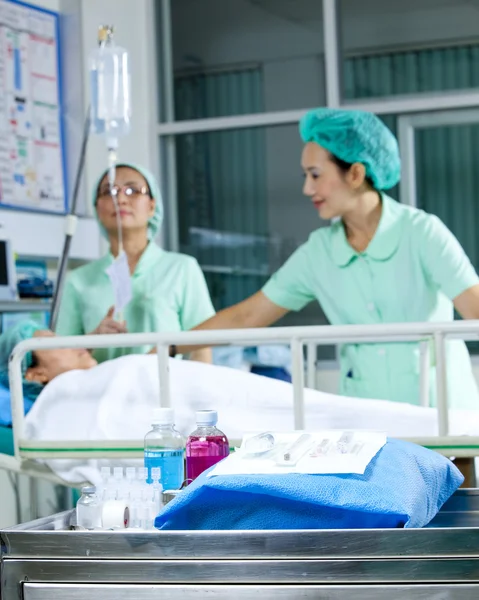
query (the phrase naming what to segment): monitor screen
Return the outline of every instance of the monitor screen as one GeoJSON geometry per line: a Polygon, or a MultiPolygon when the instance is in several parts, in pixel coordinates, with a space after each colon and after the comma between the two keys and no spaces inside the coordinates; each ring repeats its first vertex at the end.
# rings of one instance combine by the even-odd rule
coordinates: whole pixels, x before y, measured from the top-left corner
{"type": "Polygon", "coordinates": [[[7,247],[7,242],[4,240],[0,240],[0,286],[5,286],[9,284],[8,270],[7,247]]]}

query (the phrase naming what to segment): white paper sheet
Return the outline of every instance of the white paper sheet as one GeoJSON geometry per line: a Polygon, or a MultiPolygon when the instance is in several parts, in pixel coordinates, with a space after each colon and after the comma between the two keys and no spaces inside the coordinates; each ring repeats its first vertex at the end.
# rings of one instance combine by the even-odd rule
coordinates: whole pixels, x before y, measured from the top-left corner
{"type": "Polygon", "coordinates": [[[111,281],[114,293],[115,305],[115,313],[121,313],[125,307],[130,301],[132,297],[132,285],[128,262],[125,252],[122,252],[106,270],[107,273],[111,281]]]}
{"type": "Polygon", "coordinates": [[[304,432],[274,433],[276,451],[255,457],[245,452],[245,442],[250,436],[245,436],[241,448],[218,464],[208,475],[208,477],[223,475],[254,474],[288,474],[292,473],[313,474],[363,474],[370,462],[387,441],[386,433],[382,432],[360,431],[352,431],[353,439],[349,446],[350,450],[356,446],[358,450],[356,453],[346,452],[330,452],[326,455],[318,454],[316,448],[325,440],[329,440],[334,448],[345,430],[324,430],[316,432],[309,432],[311,436],[311,447],[298,461],[295,465],[277,464],[290,444],[299,438],[304,432]]]}

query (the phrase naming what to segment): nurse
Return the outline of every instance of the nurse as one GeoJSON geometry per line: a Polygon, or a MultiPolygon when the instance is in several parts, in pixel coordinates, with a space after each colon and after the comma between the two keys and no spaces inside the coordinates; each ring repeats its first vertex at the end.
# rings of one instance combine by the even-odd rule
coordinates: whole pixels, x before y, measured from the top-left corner
{"type": "MultiPolygon", "coordinates": [[[[387,127],[372,113],[321,108],[307,113],[300,122],[300,134],[304,143],[301,162],[305,180],[303,191],[321,218],[333,221],[331,225],[315,230],[309,238],[270,279],[261,291],[242,302],[220,312],[197,329],[221,329],[263,327],[276,322],[288,312],[300,310],[311,301],[318,301],[332,325],[436,321],[452,321],[454,307],[464,319],[479,319],[479,278],[456,238],[436,216],[396,202],[384,192],[400,180],[400,161],[397,141],[387,127]]],[[[389,344],[344,344],[340,351],[341,373],[340,392],[346,395],[414,403],[419,403],[419,353],[417,343],[393,343],[389,344]]],[[[447,358],[450,404],[456,408],[479,408],[479,398],[466,345],[460,341],[450,341],[447,347],[447,358]]],[[[432,379],[430,401],[434,404],[435,385],[432,379]]],[[[433,358],[430,376],[435,375],[433,358]]]]}
{"type": "MultiPolygon", "coordinates": [[[[205,280],[197,261],[190,256],[165,251],[153,241],[163,219],[163,209],[159,187],[153,175],[144,168],[131,164],[122,164],[117,167],[114,188],[110,189],[106,173],[102,175],[94,189],[93,202],[102,232],[109,240],[110,250],[103,258],[74,270],[66,280],[56,331],[57,335],[80,335],[90,333],[104,334],[176,331],[188,330],[215,315],[205,280]],[[118,254],[119,243],[115,206],[112,195],[117,198],[122,228],[123,247],[127,257],[132,281],[132,299],[124,310],[124,322],[114,320],[113,310],[114,298],[112,285],[106,271],[118,254]]],[[[148,352],[149,347],[97,349],[92,353],[99,363],[126,354],[148,352]]],[[[190,359],[211,362],[211,349],[193,350],[190,359]]]]}

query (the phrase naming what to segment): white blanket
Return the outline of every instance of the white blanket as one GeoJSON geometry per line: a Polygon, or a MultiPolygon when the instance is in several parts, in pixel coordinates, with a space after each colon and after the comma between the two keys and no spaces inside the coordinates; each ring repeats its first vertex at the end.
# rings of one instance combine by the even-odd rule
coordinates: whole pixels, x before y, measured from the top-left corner
{"type": "MultiPolygon", "coordinates": [[[[141,440],[150,428],[153,409],[160,406],[157,360],[155,356],[126,356],[102,364],[88,371],[73,371],[57,377],[43,390],[26,419],[26,434],[28,438],[38,440],[141,440]]],[[[172,405],[175,410],[177,429],[187,436],[195,427],[195,411],[201,409],[216,409],[219,415],[218,427],[232,440],[239,440],[246,431],[287,430],[294,427],[292,388],[290,384],[228,368],[188,361],[170,360],[170,373],[172,405]]],[[[350,398],[307,389],[305,393],[306,430],[345,428],[385,430],[390,436],[407,437],[426,435],[437,435],[437,412],[433,409],[385,401],[350,398]]],[[[88,481],[97,485],[101,466],[119,464],[119,460],[75,459],[58,459],[45,461],[63,480],[74,483],[88,481]]],[[[479,411],[458,411],[450,414],[451,434],[470,434],[479,432],[479,411]]],[[[123,460],[121,464],[135,464],[135,462],[123,460]]]]}

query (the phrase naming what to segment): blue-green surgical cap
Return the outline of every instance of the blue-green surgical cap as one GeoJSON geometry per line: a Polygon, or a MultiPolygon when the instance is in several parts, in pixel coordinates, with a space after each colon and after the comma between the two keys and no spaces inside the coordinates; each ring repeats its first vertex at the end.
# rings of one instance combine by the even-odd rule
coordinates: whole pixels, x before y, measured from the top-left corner
{"type": "MultiPolygon", "coordinates": [[[[32,338],[35,332],[45,328],[32,320],[24,320],[4,332],[0,336],[0,381],[5,387],[9,387],[8,368],[9,362],[9,358],[15,346],[22,341],[32,338]]],[[[40,392],[42,388],[41,384],[34,382],[29,382],[24,379],[23,384],[25,397],[35,398],[40,392]]],[[[25,375],[26,371],[33,363],[32,353],[28,352],[25,357],[22,364],[22,374],[25,375]]]]}
{"type": "Polygon", "coordinates": [[[385,190],[391,188],[399,182],[401,165],[398,144],[396,138],[380,119],[372,113],[355,110],[347,110],[324,108],[320,108],[310,111],[302,117],[299,127],[301,137],[304,143],[315,142],[327,150],[333,155],[341,160],[351,164],[356,163],[362,163],[366,169],[366,174],[371,180],[376,190],[385,190]]]}
{"type": "MultiPolygon", "coordinates": [[[[155,199],[155,214],[149,219],[148,226],[148,239],[153,240],[162,224],[163,218],[163,202],[158,182],[152,173],[144,167],[131,163],[122,163],[117,165],[117,168],[125,167],[133,169],[142,175],[146,181],[150,191],[151,197],[155,199]]],[[[93,189],[92,201],[95,208],[95,213],[98,219],[96,212],[96,206],[98,189],[103,179],[108,171],[104,171],[97,181],[93,189]]],[[[98,221],[101,229],[104,236],[108,238],[107,233],[102,224],[98,221]]]]}

